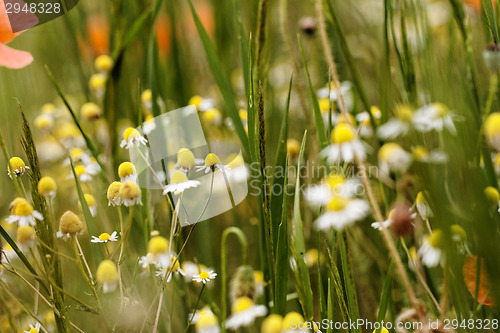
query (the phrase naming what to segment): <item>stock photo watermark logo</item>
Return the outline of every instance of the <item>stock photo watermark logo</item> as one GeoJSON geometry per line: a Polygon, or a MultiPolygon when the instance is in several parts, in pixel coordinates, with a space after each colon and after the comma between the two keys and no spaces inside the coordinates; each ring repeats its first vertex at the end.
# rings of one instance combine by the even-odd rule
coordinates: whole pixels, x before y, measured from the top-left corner
{"type": "Polygon", "coordinates": [[[189,225],[206,220],[230,210],[243,201],[248,194],[247,180],[248,176],[248,170],[243,160],[242,154],[239,146],[233,143],[223,142],[207,142],[196,108],[192,105],[165,113],[146,122],[136,130],[147,139],[147,145],[135,146],[129,149],[130,160],[136,167],[138,178],[138,183],[141,188],[167,190],[177,188],[166,194],[171,196],[177,215],[182,226],[189,225]],[[192,152],[194,159],[191,165],[181,165],[179,158],[187,149],[192,152]],[[179,184],[181,179],[186,186],[179,184]]]}
{"type": "Polygon", "coordinates": [[[69,11],[78,4],[79,0],[0,0],[0,11],[4,11],[7,15],[8,20],[12,31],[14,33],[22,31],[50,21],[61,16],[69,11]]]}

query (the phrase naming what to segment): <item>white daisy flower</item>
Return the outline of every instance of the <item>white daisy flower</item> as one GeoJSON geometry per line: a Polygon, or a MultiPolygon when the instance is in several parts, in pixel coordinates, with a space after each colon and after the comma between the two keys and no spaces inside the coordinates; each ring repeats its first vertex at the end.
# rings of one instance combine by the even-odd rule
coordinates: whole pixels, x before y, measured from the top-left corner
{"type": "Polygon", "coordinates": [[[453,120],[454,116],[450,113],[447,107],[440,103],[433,103],[422,107],[415,112],[412,118],[412,123],[416,129],[422,132],[427,132],[432,130],[441,131],[445,128],[452,134],[456,136],[456,129],[453,120]]]}
{"type": "MultiPolygon", "coordinates": [[[[354,105],[354,101],[352,91],[352,85],[350,81],[345,81],[340,84],[340,90],[346,107],[348,111],[351,111],[354,105]]],[[[340,103],[337,91],[332,84],[330,88],[326,87],[321,89],[317,91],[318,98],[328,98],[337,105],[340,103]]]]}
{"type": "Polygon", "coordinates": [[[122,141],[120,145],[122,148],[129,149],[134,147],[138,147],[141,145],[146,145],[148,141],[142,136],[138,130],[130,127],[125,130],[123,135],[124,139],[122,141]]]}
{"type": "Polygon", "coordinates": [[[178,195],[187,189],[199,186],[201,182],[194,180],[190,180],[186,177],[184,173],[177,171],[172,176],[169,184],[164,187],[163,195],[167,195],[168,193],[172,192],[176,195],[178,195]]]}
{"type": "MultiPolygon", "coordinates": [[[[72,160],[75,164],[78,163],[86,164],[90,163],[91,159],[90,155],[82,149],[77,147],[73,148],[71,148],[69,154],[72,160]]],[[[71,165],[69,156],[68,158],[67,158],[63,161],[63,165],[66,166],[71,165]]]]}
{"type": "Polygon", "coordinates": [[[108,206],[120,206],[122,202],[122,200],[120,194],[121,182],[115,181],[109,185],[107,192],[108,204],[108,206]]]}
{"type": "Polygon", "coordinates": [[[332,174],[323,179],[320,184],[309,186],[304,193],[305,199],[313,206],[323,206],[331,202],[334,196],[347,197],[354,197],[362,184],[357,179],[351,178],[347,179],[339,174],[332,174]]]}
{"type": "Polygon", "coordinates": [[[410,107],[404,105],[400,105],[396,111],[396,118],[392,118],[387,122],[377,128],[377,136],[382,139],[394,139],[401,135],[405,135],[409,132],[411,125],[411,120],[413,116],[413,112],[410,107]]]}
{"type": "Polygon", "coordinates": [[[92,236],[91,242],[94,243],[102,243],[113,242],[118,240],[117,231],[113,231],[111,235],[107,233],[103,233],[98,236],[100,237],[92,236]]]}
{"type": "Polygon", "coordinates": [[[356,115],[356,119],[359,124],[359,135],[362,137],[372,137],[373,135],[373,127],[371,122],[370,113],[377,124],[381,117],[381,112],[379,108],[373,106],[370,108],[370,112],[366,111],[359,113],[356,115]]]}
{"type": "Polygon", "coordinates": [[[332,132],[332,143],[321,152],[321,156],[328,159],[326,160],[331,164],[338,161],[352,162],[355,157],[361,160],[364,160],[366,156],[365,148],[361,142],[356,136],[355,129],[350,125],[343,123],[339,123],[334,128],[332,132]]]}
{"type": "Polygon", "coordinates": [[[418,255],[421,257],[422,263],[428,267],[434,267],[438,266],[441,262],[442,256],[442,252],[441,248],[443,244],[444,238],[442,230],[434,230],[431,235],[426,238],[418,251],[418,255]]]}
{"type": "Polygon", "coordinates": [[[124,182],[129,180],[138,183],[138,177],[136,169],[133,163],[126,161],[128,162],[123,162],[119,165],[118,169],[118,173],[121,182],[124,182]]]}
{"type": "Polygon", "coordinates": [[[341,230],[350,225],[362,219],[367,216],[370,210],[368,203],[366,201],[359,199],[352,199],[336,196],[325,206],[326,210],[323,214],[319,216],[315,222],[316,227],[321,230],[326,230],[332,228],[337,230],[341,230]]]}
{"type": "Polygon", "coordinates": [[[395,143],[385,143],[379,150],[378,155],[380,171],[385,174],[389,174],[391,170],[392,171],[403,173],[405,173],[409,167],[411,163],[412,159],[412,155],[404,150],[401,146],[395,143]]]}
{"type": "Polygon", "coordinates": [[[200,166],[196,166],[196,171],[206,170],[205,171],[205,173],[209,173],[207,172],[212,171],[214,172],[216,168],[217,168],[224,172],[229,167],[222,164],[220,159],[217,155],[213,153],[209,153],[206,157],[204,163],[204,165],[200,166]]]}
{"type": "Polygon", "coordinates": [[[233,303],[232,306],[232,314],[227,318],[225,327],[231,330],[236,330],[241,327],[249,326],[259,317],[265,316],[267,313],[267,308],[263,305],[255,305],[253,300],[248,297],[245,296],[237,298],[233,303]]]}
{"type": "Polygon", "coordinates": [[[85,199],[88,207],[92,216],[95,217],[97,214],[97,203],[93,195],[87,193],[83,195],[85,199]]]}
{"type": "Polygon", "coordinates": [[[193,276],[193,281],[198,282],[202,282],[205,284],[210,281],[214,279],[218,275],[212,270],[208,271],[203,271],[199,274],[193,276]]]}
{"type": "Polygon", "coordinates": [[[199,333],[220,333],[220,328],[218,324],[218,320],[209,307],[206,306],[200,310],[197,310],[193,315],[189,315],[193,317],[192,322],[195,326],[196,332],[199,333]]]}
{"type": "MultiPolygon", "coordinates": [[[[91,173],[84,165],[78,165],[74,168],[76,175],[77,175],[79,180],[84,183],[91,182],[95,173],[91,173]]],[[[73,179],[73,173],[70,173],[67,178],[68,179],[73,179]]]]}
{"type": "Polygon", "coordinates": [[[120,184],[119,194],[124,205],[128,207],[136,205],[142,205],[141,197],[142,197],[141,191],[138,185],[133,181],[128,180],[120,184]]]}
{"type": "Polygon", "coordinates": [[[28,331],[24,331],[24,333],[38,333],[42,332],[41,328],[41,324],[40,323],[36,323],[35,325],[30,324],[30,330],[28,331]]]}
{"type": "Polygon", "coordinates": [[[162,266],[156,271],[156,276],[167,279],[167,283],[170,282],[172,277],[174,273],[177,273],[183,276],[186,276],[186,274],[183,269],[182,269],[179,261],[176,256],[172,255],[170,257],[170,262],[168,265],[162,266]],[[168,276],[165,275],[168,273],[168,276]]]}
{"type": "Polygon", "coordinates": [[[33,209],[33,208],[26,200],[21,198],[18,198],[11,203],[11,215],[5,219],[9,223],[13,223],[17,222],[19,226],[28,225],[35,226],[36,224],[35,219],[42,221],[44,216],[39,212],[33,209]]]}
{"type": "Polygon", "coordinates": [[[429,152],[425,147],[421,146],[417,146],[412,148],[412,154],[414,159],[419,162],[425,163],[438,164],[445,163],[447,160],[447,155],[443,152],[435,150],[429,152]]]}

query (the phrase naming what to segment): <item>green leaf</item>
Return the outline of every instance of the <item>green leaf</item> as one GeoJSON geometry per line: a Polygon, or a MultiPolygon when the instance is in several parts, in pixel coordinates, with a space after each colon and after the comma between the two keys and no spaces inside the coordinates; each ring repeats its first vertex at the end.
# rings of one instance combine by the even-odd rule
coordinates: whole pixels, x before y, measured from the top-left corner
{"type": "MultiPolygon", "coordinates": [[[[391,290],[392,285],[392,281],[394,268],[394,264],[392,261],[387,274],[387,275],[384,281],[384,284],[379,305],[379,308],[377,314],[377,322],[381,322],[385,317],[386,312],[387,310],[388,304],[390,300],[392,289],[391,290]]],[[[380,333],[381,329],[377,329],[375,333],[380,333]]]]}
{"type": "MultiPolygon", "coordinates": [[[[100,234],[98,230],[97,226],[93,218],[87,203],[79,180],[75,170],[74,165],[72,158],[68,154],[73,175],[76,185],[78,195],[81,206],[86,224],[89,237],[92,235],[96,235],[96,236],[100,234]]],[[[89,246],[95,263],[97,266],[104,258],[102,247],[98,246],[89,246]]]]}
{"type": "MultiPolygon", "coordinates": [[[[306,321],[312,321],[314,312],[312,292],[309,276],[308,268],[305,262],[304,256],[305,252],[305,245],[303,228],[300,207],[300,195],[301,191],[300,184],[300,175],[297,176],[294,201],[292,230],[291,237],[291,250],[296,264],[295,277],[299,299],[306,321]]],[[[299,168],[303,157],[306,140],[307,131],[305,131],[303,138],[298,160],[298,166],[299,168]]]]}
{"type": "Polygon", "coordinates": [[[487,23],[492,36],[493,42],[498,45],[499,41],[499,36],[497,24],[495,18],[495,14],[492,2],[491,0],[481,0],[481,6],[485,14],[487,23]]]}
{"type": "Polygon", "coordinates": [[[189,4],[194,20],[197,29],[205,51],[209,65],[215,80],[219,88],[226,105],[228,115],[231,119],[243,147],[243,150],[247,156],[250,156],[249,141],[240,118],[233,93],[228,79],[223,71],[220,61],[218,60],[216,51],[214,46],[201,22],[201,21],[193,5],[191,0],[189,0],[189,4]]]}
{"type": "MultiPolygon", "coordinates": [[[[342,269],[347,300],[349,311],[349,318],[353,321],[358,320],[359,316],[359,311],[356,293],[356,288],[352,276],[352,269],[349,255],[346,244],[343,231],[338,233],[340,256],[342,265],[342,269]]],[[[356,332],[361,332],[360,328],[356,328],[351,331],[356,332]]]]}
{"type": "MultiPolygon", "coordinates": [[[[288,252],[287,227],[287,201],[288,197],[283,186],[283,191],[281,213],[281,221],[278,227],[277,245],[276,254],[276,270],[275,279],[280,282],[275,285],[275,307],[274,312],[283,316],[286,314],[288,274],[289,263],[288,252]]],[[[285,172],[284,184],[288,184],[288,174],[285,172]]],[[[285,158],[285,169],[286,171],[288,165],[285,158]]]]}

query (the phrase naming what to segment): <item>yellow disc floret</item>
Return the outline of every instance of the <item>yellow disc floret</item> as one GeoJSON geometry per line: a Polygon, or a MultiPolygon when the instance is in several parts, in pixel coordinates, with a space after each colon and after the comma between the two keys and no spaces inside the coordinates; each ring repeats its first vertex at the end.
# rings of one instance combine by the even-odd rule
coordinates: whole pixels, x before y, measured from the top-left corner
{"type": "Polygon", "coordinates": [[[110,260],[104,260],[99,264],[96,275],[97,281],[102,284],[107,283],[112,283],[118,281],[119,277],[118,271],[116,265],[110,260]]]}
{"type": "Polygon", "coordinates": [[[349,200],[341,197],[335,196],[328,204],[326,208],[331,211],[340,211],[344,209],[347,205],[349,200]]]}
{"type": "Polygon", "coordinates": [[[17,242],[23,244],[33,240],[35,236],[35,232],[34,228],[28,225],[21,225],[17,230],[17,242]]]}
{"type": "Polygon", "coordinates": [[[188,181],[188,179],[182,172],[178,171],[172,175],[170,183],[174,184],[177,183],[181,183],[187,181],[188,181]]]}
{"type": "Polygon", "coordinates": [[[94,65],[97,71],[106,73],[110,72],[114,65],[114,62],[112,58],[108,55],[99,55],[95,60],[94,65]]]}
{"type": "Polygon", "coordinates": [[[139,137],[140,135],[139,131],[137,129],[130,127],[124,131],[124,132],[123,136],[125,141],[129,141],[131,139],[135,137],[139,137]]]}
{"type": "Polygon", "coordinates": [[[99,240],[102,241],[108,241],[110,238],[111,237],[110,234],[106,233],[102,233],[101,235],[100,233],[99,240]]]}
{"type": "Polygon", "coordinates": [[[220,159],[216,154],[210,153],[206,156],[205,161],[205,167],[212,167],[216,165],[217,164],[221,164],[221,160],[220,159]]]}
{"type": "MultiPolygon", "coordinates": [[[[238,298],[233,302],[232,307],[231,309],[233,314],[242,312],[243,311],[250,309],[254,304],[253,300],[248,297],[244,296],[238,298]]],[[[200,273],[200,278],[202,278],[201,275],[200,273]]]]}
{"type": "Polygon", "coordinates": [[[500,194],[498,190],[495,187],[489,186],[484,189],[484,192],[491,205],[497,206],[498,205],[499,205],[500,198],[500,194]]]}
{"type": "Polygon", "coordinates": [[[115,181],[109,185],[107,192],[107,198],[110,200],[120,196],[120,192],[121,182],[115,181]]]}
{"type": "Polygon", "coordinates": [[[93,195],[89,194],[84,194],[84,197],[88,206],[91,207],[96,205],[96,201],[93,195]]]}
{"type": "Polygon", "coordinates": [[[433,233],[429,236],[428,240],[431,246],[435,248],[442,248],[444,244],[444,234],[442,230],[438,229],[437,229],[432,232],[433,233]]]}
{"type": "Polygon", "coordinates": [[[280,315],[276,314],[270,314],[263,322],[261,328],[261,333],[280,333],[282,328],[283,323],[283,319],[280,315]]]}
{"type": "Polygon", "coordinates": [[[46,176],[40,179],[37,186],[38,188],[38,193],[42,196],[46,197],[54,195],[56,190],[57,190],[57,186],[54,179],[52,177],[46,176]]]}
{"type": "Polygon", "coordinates": [[[169,243],[167,239],[165,237],[161,236],[155,236],[150,239],[148,246],[148,252],[154,254],[161,254],[167,252],[169,248],[169,243]]]}
{"type": "Polygon", "coordinates": [[[80,110],[81,117],[88,121],[93,121],[101,117],[102,116],[102,112],[100,107],[97,104],[90,102],[83,104],[80,110]]]}
{"type": "Polygon", "coordinates": [[[32,206],[25,200],[23,201],[19,201],[15,206],[13,210],[13,215],[22,216],[31,216],[34,210],[32,206]]]}
{"type": "Polygon", "coordinates": [[[187,149],[180,154],[181,155],[178,154],[177,164],[179,168],[186,170],[188,170],[192,169],[195,165],[195,159],[194,154],[189,150],[187,149]]]}
{"type": "Polygon", "coordinates": [[[118,168],[118,173],[119,177],[123,178],[136,174],[136,170],[134,165],[130,162],[124,162],[120,164],[118,168]]]}
{"type": "Polygon", "coordinates": [[[347,124],[343,123],[338,123],[340,124],[336,125],[332,132],[332,141],[336,144],[340,144],[354,140],[356,135],[355,131],[353,127],[347,124]]]}
{"type": "Polygon", "coordinates": [[[484,131],[486,136],[489,137],[500,135],[500,112],[496,112],[489,115],[484,122],[484,131]]]}
{"type": "Polygon", "coordinates": [[[302,315],[296,312],[289,312],[284,318],[282,323],[282,327],[283,331],[285,331],[296,328],[297,323],[304,323],[304,319],[302,315]]]}

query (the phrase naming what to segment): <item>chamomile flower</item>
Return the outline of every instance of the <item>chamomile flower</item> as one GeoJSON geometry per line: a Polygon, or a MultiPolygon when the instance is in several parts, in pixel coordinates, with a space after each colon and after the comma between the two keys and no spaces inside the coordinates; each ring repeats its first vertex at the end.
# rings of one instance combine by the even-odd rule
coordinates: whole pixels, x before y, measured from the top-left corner
{"type": "Polygon", "coordinates": [[[150,261],[157,263],[157,266],[162,267],[168,267],[172,263],[171,258],[172,254],[169,250],[169,242],[165,237],[157,235],[159,236],[153,236],[150,240],[148,244],[148,255],[151,254],[150,261]]]}
{"type": "Polygon", "coordinates": [[[301,144],[298,140],[291,138],[292,139],[288,139],[286,145],[287,153],[291,160],[296,160],[298,157],[300,152],[301,144]]]}
{"type": "Polygon", "coordinates": [[[164,186],[163,191],[163,195],[167,195],[168,193],[172,192],[176,195],[181,194],[184,190],[195,187],[199,186],[201,182],[194,180],[189,180],[184,173],[178,171],[174,172],[168,185],[164,186]]]}
{"type": "Polygon", "coordinates": [[[195,326],[196,333],[220,333],[220,328],[218,324],[218,321],[216,317],[207,305],[203,308],[195,312],[193,317],[192,322],[195,326]]]}
{"type": "Polygon", "coordinates": [[[359,189],[360,183],[357,179],[353,178],[346,179],[345,177],[340,174],[333,173],[324,179],[323,179],[320,184],[309,186],[305,191],[304,195],[306,200],[313,206],[323,206],[327,204],[332,200],[334,196],[347,197],[353,197],[359,189]]]}
{"type": "Polygon", "coordinates": [[[136,169],[134,165],[130,162],[124,162],[119,165],[118,170],[118,174],[122,183],[129,180],[137,183],[138,181],[138,177],[136,169]]]}
{"type": "Polygon", "coordinates": [[[103,260],[99,265],[96,274],[96,278],[98,283],[102,284],[103,288],[103,292],[106,293],[113,292],[117,287],[119,279],[119,276],[117,268],[114,262],[110,260],[103,260]]]}
{"type": "Polygon", "coordinates": [[[153,115],[149,114],[150,115],[147,115],[142,126],[144,134],[148,135],[156,129],[156,123],[153,115]]]}
{"type": "Polygon", "coordinates": [[[435,267],[441,262],[442,254],[442,250],[444,239],[444,235],[442,230],[437,229],[433,231],[431,235],[426,238],[418,251],[418,255],[421,257],[422,263],[428,267],[435,267]]]}
{"type": "Polygon", "coordinates": [[[171,261],[169,265],[164,266],[160,266],[160,267],[156,272],[156,276],[158,276],[162,278],[166,278],[167,283],[171,281],[173,274],[176,273],[180,275],[185,276],[186,274],[182,269],[179,261],[176,256],[172,255],[171,254],[170,259],[171,261]],[[168,276],[165,275],[168,274],[168,276]]]}
{"type": "Polygon", "coordinates": [[[59,230],[56,237],[66,239],[75,236],[83,232],[83,225],[80,219],[76,214],[71,211],[66,211],[60,218],[59,230]]]}
{"type": "Polygon", "coordinates": [[[44,216],[39,212],[33,209],[33,207],[24,199],[20,198],[16,198],[11,204],[11,215],[5,219],[7,223],[13,223],[17,222],[19,226],[28,225],[35,226],[36,224],[35,219],[42,221],[44,216]]]}
{"type": "Polygon", "coordinates": [[[404,150],[399,144],[390,142],[392,143],[386,143],[380,148],[378,153],[379,165],[381,172],[387,174],[391,171],[399,172],[402,173],[406,172],[411,163],[412,159],[412,155],[404,150]]]}
{"type": "Polygon", "coordinates": [[[404,105],[400,105],[396,111],[396,117],[391,119],[387,122],[377,128],[377,136],[382,139],[394,139],[399,136],[406,135],[409,131],[411,127],[411,122],[413,115],[412,109],[408,106],[404,105]]]}
{"type": "Polygon", "coordinates": [[[296,312],[288,312],[283,319],[282,324],[282,333],[290,333],[305,332],[309,332],[307,329],[298,327],[301,323],[303,327],[304,326],[305,320],[302,315],[296,312]]]}
{"type": "MultiPolygon", "coordinates": [[[[347,110],[351,111],[354,105],[354,102],[352,90],[352,85],[349,81],[345,81],[340,84],[340,88],[341,94],[347,110]]],[[[317,91],[317,95],[319,99],[328,98],[337,105],[339,104],[339,97],[337,91],[332,83],[330,87],[325,87],[317,91]]]]}
{"type": "Polygon", "coordinates": [[[373,135],[373,126],[371,122],[370,113],[377,124],[381,117],[381,112],[379,108],[374,106],[372,106],[369,111],[365,111],[357,114],[355,118],[359,124],[360,128],[360,133],[359,133],[361,137],[372,137],[373,135]]]}
{"type": "Polygon", "coordinates": [[[64,122],[64,123],[55,127],[55,136],[62,144],[66,149],[70,149],[76,147],[82,147],[85,145],[85,141],[79,129],[74,123],[70,122],[64,122]]]}
{"type": "Polygon", "coordinates": [[[135,205],[142,205],[141,196],[141,191],[138,185],[133,181],[128,180],[122,183],[121,184],[119,191],[121,199],[124,205],[128,207],[135,205]]]}
{"type": "Polygon", "coordinates": [[[54,198],[56,194],[57,188],[57,186],[53,178],[48,176],[45,176],[40,179],[37,185],[38,193],[42,196],[49,200],[54,198]]]}
{"type": "Polygon", "coordinates": [[[332,200],[327,204],[325,212],[320,215],[315,222],[316,229],[325,230],[333,228],[337,230],[341,230],[350,225],[362,219],[368,215],[370,209],[368,203],[364,200],[353,198],[345,198],[338,196],[334,196],[332,200]]]}
{"type": "Polygon", "coordinates": [[[228,180],[232,180],[239,183],[246,182],[249,176],[249,172],[247,168],[241,155],[232,154],[228,157],[228,161],[231,161],[226,165],[228,166],[227,171],[228,180]]]}
{"type": "Polygon", "coordinates": [[[208,283],[209,282],[214,279],[218,275],[212,270],[208,270],[210,271],[203,271],[198,274],[193,276],[193,281],[197,282],[201,282],[204,284],[208,283]]]}
{"type": "MultiPolygon", "coordinates": [[[[92,181],[94,174],[90,172],[92,170],[88,170],[84,165],[76,165],[74,169],[76,174],[81,182],[85,183],[90,182],[92,181]]],[[[73,177],[73,175],[71,173],[68,177],[68,179],[74,178],[73,177]]]]}
{"type": "Polygon", "coordinates": [[[352,162],[356,158],[364,160],[366,156],[365,148],[361,142],[356,136],[355,130],[352,126],[345,123],[339,123],[333,129],[331,138],[333,142],[321,152],[321,156],[328,159],[326,160],[331,164],[338,161],[352,162]]]}
{"type": "Polygon", "coordinates": [[[99,73],[92,75],[89,80],[89,86],[90,90],[94,93],[97,98],[99,99],[103,97],[106,85],[107,78],[106,75],[99,73]]]}
{"type": "Polygon", "coordinates": [[[456,134],[456,129],[453,120],[454,116],[451,114],[446,106],[440,103],[433,103],[422,107],[415,112],[412,118],[412,123],[416,129],[422,132],[427,132],[432,130],[441,131],[446,128],[451,134],[456,134]]]}
{"type": "Polygon", "coordinates": [[[430,151],[430,152],[424,147],[419,145],[412,148],[412,155],[414,159],[415,160],[419,162],[436,164],[445,163],[447,160],[447,155],[443,152],[436,150],[430,151]]]}
{"type": "Polygon", "coordinates": [[[83,104],[81,108],[80,109],[80,113],[82,118],[90,122],[94,121],[98,119],[102,116],[102,110],[97,104],[90,102],[83,104]]]}
{"type": "Polygon", "coordinates": [[[491,204],[494,208],[495,206],[500,213],[500,195],[498,191],[495,187],[489,186],[484,189],[484,193],[490,204],[491,204]]]}
{"type": "Polygon", "coordinates": [[[184,172],[188,172],[195,167],[196,161],[196,160],[193,153],[189,149],[185,148],[182,148],[178,151],[177,156],[177,162],[175,166],[179,169],[184,172]]]}
{"type": "Polygon", "coordinates": [[[145,89],[141,94],[141,100],[144,110],[148,111],[152,110],[152,91],[149,89],[145,89]]]}
{"type": "MultiPolygon", "coordinates": [[[[69,154],[74,164],[75,163],[81,163],[85,165],[86,164],[90,162],[90,155],[81,148],[77,147],[75,147],[70,149],[69,154]]],[[[64,160],[63,165],[70,165],[70,159],[68,158],[64,160]]]]}
{"type": "Polygon", "coordinates": [[[427,202],[423,192],[419,192],[417,195],[416,200],[416,207],[417,211],[422,218],[424,220],[425,220],[433,216],[432,210],[431,209],[427,202]]]}
{"type": "Polygon", "coordinates": [[[45,114],[40,114],[35,120],[35,125],[38,130],[43,134],[47,134],[51,132],[53,130],[54,126],[54,120],[52,116],[45,114]]]}
{"type": "Polygon", "coordinates": [[[98,236],[100,237],[92,236],[91,242],[94,243],[101,243],[114,242],[118,240],[117,231],[113,231],[111,235],[107,233],[103,233],[98,236]]]}
{"type": "Polygon", "coordinates": [[[113,60],[109,55],[103,54],[104,55],[100,55],[95,59],[94,64],[95,69],[100,73],[107,76],[108,74],[112,69],[114,65],[114,61],[113,60]]]}
{"type": "Polygon", "coordinates": [[[35,325],[30,324],[30,329],[28,331],[24,331],[24,333],[38,333],[42,332],[41,328],[41,324],[40,323],[36,323],[35,325]]]}
{"type": "Polygon", "coordinates": [[[198,95],[194,95],[196,96],[191,97],[188,102],[188,105],[194,105],[198,111],[206,111],[214,107],[215,105],[213,100],[208,98],[204,98],[198,95]]]}
{"type": "Polygon", "coordinates": [[[206,174],[210,171],[214,172],[216,168],[221,169],[219,170],[223,171],[228,167],[222,164],[220,159],[217,155],[213,153],[210,153],[206,156],[204,166],[198,166],[196,167],[196,171],[206,170],[205,171],[206,174]]]}
{"type": "Polygon", "coordinates": [[[138,147],[141,145],[146,145],[148,141],[143,137],[137,129],[130,127],[125,130],[123,135],[124,139],[122,141],[120,145],[122,148],[129,149],[137,146],[138,147]]]}
{"type": "Polygon", "coordinates": [[[261,333],[281,333],[282,329],[283,321],[283,317],[277,314],[271,314],[266,317],[262,323],[261,328],[261,333]]]}
{"type": "Polygon", "coordinates": [[[90,194],[86,193],[84,196],[85,200],[90,211],[92,216],[95,217],[97,214],[97,203],[94,196],[90,194]]]}
{"type": "Polygon", "coordinates": [[[152,253],[149,253],[145,256],[141,256],[138,260],[138,264],[144,269],[148,269],[150,265],[154,265],[160,267],[162,267],[161,266],[152,253]]]}
{"type": "Polygon", "coordinates": [[[121,182],[116,181],[112,183],[111,183],[108,188],[107,190],[108,206],[120,206],[122,202],[122,200],[120,194],[121,182]]]}
{"type": "Polygon", "coordinates": [[[238,298],[233,302],[231,310],[231,315],[227,319],[226,324],[226,328],[233,330],[236,330],[241,327],[249,326],[259,317],[266,315],[268,309],[263,305],[255,305],[254,301],[248,297],[244,296],[238,298]]]}
{"type": "Polygon", "coordinates": [[[12,177],[13,176],[18,177],[24,174],[27,169],[29,169],[29,167],[25,165],[25,163],[21,158],[17,157],[13,157],[9,160],[8,167],[8,174],[11,179],[12,177]]]}
{"type": "Polygon", "coordinates": [[[500,112],[494,112],[487,117],[484,122],[484,133],[488,142],[495,150],[500,151],[500,112]]]}
{"type": "Polygon", "coordinates": [[[35,231],[33,227],[29,225],[23,225],[18,227],[17,232],[17,243],[21,249],[21,250],[26,251],[34,246],[35,238],[35,231]]]}
{"type": "Polygon", "coordinates": [[[201,113],[201,116],[204,122],[208,124],[208,125],[217,126],[221,125],[222,121],[222,115],[221,111],[216,108],[211,108],[201,113]]]}

